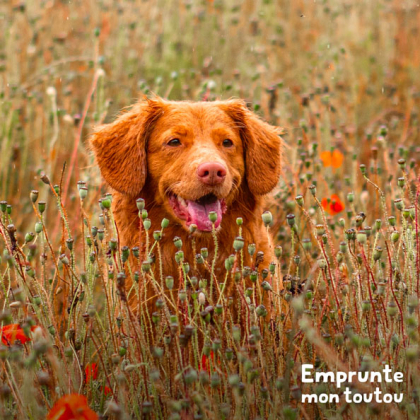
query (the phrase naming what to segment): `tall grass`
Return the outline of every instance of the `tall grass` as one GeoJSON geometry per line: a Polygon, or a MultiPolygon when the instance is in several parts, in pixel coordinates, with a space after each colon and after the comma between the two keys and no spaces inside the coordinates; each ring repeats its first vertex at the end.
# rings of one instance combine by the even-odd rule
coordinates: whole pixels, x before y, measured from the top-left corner
{"type": "MultiPolygon", "coordinates": [[[[4,418],[42,419],[60,397],[72,393],[86,394],[89,406],[105,418],[287,418],[419,418],[418,328],[419,260],[418,210],[419,62],[419,8],[415,2],[387,1],[354,2],[326,1],[165,2],[164,1],[2,3],[1,84],[0,225],[2,325],[19,324],[30,341],[3,342],[0,352],[0,412],[4,418]],[[151,91],[172,99],[211,99],[235,96],[246,98],[254,109],[272,123],[284,126],[286,147],[282,177],[266,208],[274,215],[267,231],[275,237],[277,259],[266,273],[240,266],[241,253],[254,252],[250,244],[234,249],[221,278],[194,278],[194,265],[200,263],[213,266],[204,253],[197,261],[183,261],[181,244],[173,247],[184,289],[171,289],[171,279],[160,278],[159,235],[143,228],[144,240],[157,259],[140,261],[135,250],[120,248],[106,191],[85,147],[85,139],[92,125],[112,119],[118,110],[151,91]],[[365,393],[378,385],[383,392],[404,392],[403,404],[301,404],[301,393],[337,393],[333,384],[301,384],[301,364],[312,363],[318,371],[374,370],[385,364],[404,374],[404,383],[357,385],[355,389],[365,393]],[[153,312],[144,310],[144,284],[152,284],[160,298],[153,312]],[[232,303],[223,292],[224,282],[235,282],[242,301],[232,303]],[[139,314],[125,302],[133,295],[141,305],[139,314]],[[270,306],[261,307],[263,294],[269,296],[270,306]],[[210,294],[212,279],[219,289],[210,294]],[[274,286],[283,281],[283,292],[274,286]]],[[[139,223],[148,228],[140,213],[139,223]]]]}

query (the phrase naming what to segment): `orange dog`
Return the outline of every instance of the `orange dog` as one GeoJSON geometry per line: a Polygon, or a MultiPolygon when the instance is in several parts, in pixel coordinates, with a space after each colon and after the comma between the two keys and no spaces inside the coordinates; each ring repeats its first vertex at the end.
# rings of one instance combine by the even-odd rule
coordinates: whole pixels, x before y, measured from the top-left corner
{"type": "MultiPolygon", "coordinates": [[[[237,100],[210,102],[176,102],[155,98],[139,102],[112,123],[98,128],[91,138],[91,145],[102,174],[107,182],[115,191],[112,205],[122,246],[139,246],[139,221],[136,199],[140,197],[144,198],[151,223],[151,231],[160,230],[162,218],[167,218],[170,222],[160,242],[162,254],[164,275],[176,276],[178,265],[174,258],[175,248],[173,238],[177,236],[182,239],[185,258],[192,269],[188,274],[206,278],[205,267],[199,265],[195,273],[192,267],[196,255],[202,247],[208,249],[210,262],[214,254],[214,243],[209,213],[214,212],[218,243],[218,254],[215,272],[220,281],[224,280],[225,270],[224,261],[233,252],[233,241],[238,234],[237,217],[243,217],[242,235],[246,246],[255,242],[257,251],[264,252],[264,261],[258,268],[266,267],[273,259],[273,250],[263,224],[261,216],[264,209],[264,196],[276,186],[280,175],[281,141],[278,128],[269,125],[247,109],[243,101],[237,100]],[[197,228],[192,235],[195,239],[195,252],[192,246],[190,227],[193,223],[197,228]]],[[[253,265],[249,254],[244,251],[244,267],[253,265]]]]}

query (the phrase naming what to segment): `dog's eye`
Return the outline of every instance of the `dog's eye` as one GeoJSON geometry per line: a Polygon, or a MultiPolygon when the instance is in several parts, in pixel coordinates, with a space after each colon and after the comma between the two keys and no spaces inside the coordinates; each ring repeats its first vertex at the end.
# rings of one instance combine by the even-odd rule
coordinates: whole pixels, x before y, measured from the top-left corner
{"type": "Polygon", "coordinates": [[[228,148],[233,146],[233,144],[232,140],[228,139],[223,140],[223,143],[222,143],[224,147],[228,148]]]}
{"type": "Polygon", "coordinates": [[[181,143],[179,139],[176,138],[171,140],[166,144],[172,147],[176,147],[181,145],[181,143]]]}

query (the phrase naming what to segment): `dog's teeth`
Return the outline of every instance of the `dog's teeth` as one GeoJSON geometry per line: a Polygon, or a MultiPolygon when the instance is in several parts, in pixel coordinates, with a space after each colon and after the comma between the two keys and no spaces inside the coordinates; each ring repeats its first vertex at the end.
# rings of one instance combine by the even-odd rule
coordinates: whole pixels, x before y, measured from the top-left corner
{"type": "Polygon", "coordinates": [[[179,196],[177,197],[179,202],[182,206],[187,207],[187,203],[186,202],[182,197],[179,196]]]}

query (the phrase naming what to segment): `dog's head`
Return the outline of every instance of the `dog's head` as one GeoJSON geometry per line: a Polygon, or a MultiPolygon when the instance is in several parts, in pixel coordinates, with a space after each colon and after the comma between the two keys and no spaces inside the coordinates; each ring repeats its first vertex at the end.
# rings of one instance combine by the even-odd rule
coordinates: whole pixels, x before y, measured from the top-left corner
{"type": "Polygon", "coordinates": [[[242,188],[254,196],[266,194],[274,188],[280,175],[280,141],[278,129],[264,122],[247,109],[243,101],[235,100],[212,102],[174,102],[156,98],[139,102],[115,121],[96,130],[91,139],[91,145],[103,176],[110,186],[119,192],[137,199],[145,185],[153,189],[155,202],[163,207],[185,227],[195,223],[199,231],[210,231],[212,227],[208,213],[213,211],[217,213],[216,228],[220,225],[223,214],[242,188]]]}

